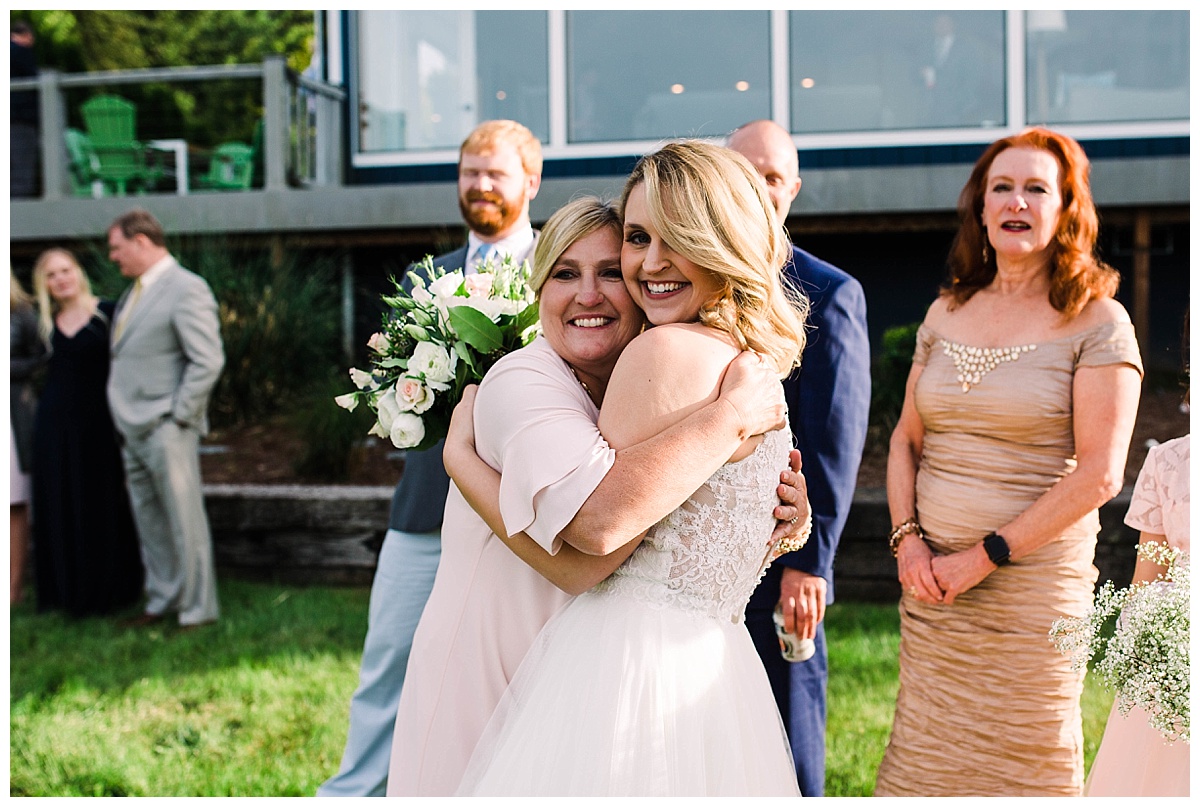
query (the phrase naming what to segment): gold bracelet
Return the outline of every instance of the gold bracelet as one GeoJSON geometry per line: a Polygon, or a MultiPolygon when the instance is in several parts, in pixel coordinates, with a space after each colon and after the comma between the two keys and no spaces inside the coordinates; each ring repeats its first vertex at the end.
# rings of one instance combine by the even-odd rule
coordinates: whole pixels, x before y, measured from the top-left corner
{"type": "Polygon", "coordinates": [[[798,533],[778,541],[772,551],[772,559],[777,558],[781,555],[801,549],[805,546],[811,534],[812,528],[812,519],[810,510],[803,526],[798,533]]]}
{"type": "Polygon", "coordinates": [[[904,537],[909,534],[914,533],[924,539],[923,529],[914,517],[910,517],[894,527],[889,535],[888,542],[889,549],[894,557],[898,557],[899,546],[904,537]]]}

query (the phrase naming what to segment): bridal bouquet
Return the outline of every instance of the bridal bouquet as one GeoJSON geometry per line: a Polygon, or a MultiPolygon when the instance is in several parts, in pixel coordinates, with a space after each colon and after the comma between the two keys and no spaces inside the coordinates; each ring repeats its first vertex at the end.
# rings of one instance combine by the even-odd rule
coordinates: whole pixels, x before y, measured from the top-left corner
{"type": "Polygon", "coordinates": [[[479,272],[465,277],[461,269],[450,272],[434,266],[429,255],[408,276],[411,292],[392,277],[397,293],[381,298],[390,310],[384,314],[381,331],[370,336],[371,363],[369,371],[351,368],[348,373],[358,390],[334,398],[339,405],[351,411],[364,402],[378,417],[369,433],[389,439],[398,448],[426,449],[445,436],[451,415],[466,385],[480,382],[487,370],[502,356],[531,342],[538,332],[538,307],[528,283],[530,272],[528,262],[517,263],[507,255],[498,265],[492,258],[479,267],[479,272]]]}
{"type": "Polygon", "coordinates": [[[1116,701],[1122,715],[1137,705],[1148,714],[1150,723],[1166,740],[1190,742],[1190,573],[1187,553],[1156,543],[1138,545],[1138,553],[1150,561],[1167,566],[1167,573],[1155,581],[1136,583],[1125,589],[1116,590],[1110,580],[1101,588],[1089,613],[1079,618],[1059,618],[1052,626],[1050,636],[1059,651],[1072,657],[1072,669],[1083,669],[1094,656],[1101,656],[1094,669],[1101,679],[1116,691],[1116,701]],[[1109,625],[1115,616],[1115,628],[1109,625]]]}

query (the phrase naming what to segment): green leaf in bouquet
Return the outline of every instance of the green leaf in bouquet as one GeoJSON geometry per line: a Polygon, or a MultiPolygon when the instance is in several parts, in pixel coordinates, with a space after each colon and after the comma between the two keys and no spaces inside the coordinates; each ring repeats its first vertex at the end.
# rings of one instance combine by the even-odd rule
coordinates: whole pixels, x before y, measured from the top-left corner
{"type": "Polygon", "coordinates": [[[394,368],[407,369],[408,361],[407,359],[399,358],[384,358],[375,363],[381,368],[394,368]]]}
{"type": "Polygon", "coordinates": [[[450,323],[460,338],[472,347],[483,353],[489,353],[503,347],[503,333],[500,328],[481,312],[469,306],[456,306],[448,310],[450,323]]]}
{"type": "Polygon", "coordinates": [[[426,427],[425,435],[421,442],[409,450],[418,451],[422,451],[430,449],[446,436],[448,429],[448,419],[442,422],[430,412],[426,412],[424,416],[426,427]]]}
{"type": "Polygon", "coordinates": [[[477,371],[473,362],[462,358],[460,353],[460,361],[456,367],[455,390],[455,396],[456,400],[461,398],[461,391],[468,383],[477,383],[482,378],[477,371]]]}
{"type": "Polygon", "coordinates": [[[515,324],[515,328],[518,334],[523,334],[530,327],[537,323],[539,319],[539,307],[536,300],[516,315],[515,324]]]}

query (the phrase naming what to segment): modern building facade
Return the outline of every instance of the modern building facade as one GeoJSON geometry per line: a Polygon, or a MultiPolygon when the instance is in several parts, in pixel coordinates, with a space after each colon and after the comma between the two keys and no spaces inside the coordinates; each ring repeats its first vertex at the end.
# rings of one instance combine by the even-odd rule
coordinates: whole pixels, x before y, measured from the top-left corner
{"type": "Polygon", "coordinates": [[[621,175],[634,158],[668,138],[723,136],[742,122],[771,117],[793,131],[807,178],[794,212],[819,214],[885,214],[952,209],[963,172],[986,142],[1033,124],[1056,127],[1085,142],[1105,182],[1096,188],[1102,204],[1187,204],[1189,187],[1177,168],[1189,157],[1189,13],[1177,11],[371,11],[322,13],[330,80],[348,89],[349,183],[418,182],[453,178],[457,145],[480,120],[504,116],[521,121],[544,141],[548,179],[621,175]]]}
{"type": "Polygon", "coordinates": [[[1047,125],[1081,140],[1093,162],[1093,189],[1105,222],[1105,257],[1125,273],[1124,300],[1164,365],[1177,361],[1178,327],[1187,298],[1190,103],[1188,11],[597,11],[593,10],[445,11],[321,12],[329,79],[347,89],[347,184],[444,185],[444,200],[430,213],[450,227],[458,223],[452,188],[458,144],[476,122],[499,117],[518,119],[541,138],[546,159],[543,189],[533,208],[542,218],[577,192],[615,195],[637,156],[677,137],[722,137],[748,119],[772,118],[789,128],[799,151],[804,183],[788,226],[799,242],[859,275],[868,288],[874,336],[888,325],[919,318],[942,275],[958,192],[984,145],[1030,125],[1047,125]]]}
{"type": "MultiPolygon", "coordinates": [[[[918,319],[936,291],[954,229],[956,197],[981,149],[996,138],[1035,124],[1053,127],[1080,140],[1093,162],[1092,185],[1101,212],[1103,256],[1126,275],[1122,295],[1150,352],[1166,366],[1178,362],[1179,327],[1189,299],[1190,15],[1186,10],[1063,11],[557,10],[398,10],[316,11],[318,52],[305,78],[336,88],[336,114],[320,115],[311,130],[340,156],[318,181],[294,185],[282,151],[296,142],[298,102],[277,101],[264,78],[266,184],[239,194],[151,195],[140,199],[176,233],[232,233],[345,251],[365,329],[375,322],[369,303],[392,272],[463,237],[455,189],[457,145],[482,120],[503,117],[521,121],[543,140],[545,160],[542,189],[530,210],[536,224],[580,192],[616,196],[635,159],[673,137],[721,138],[748,119],[772,118],[792,131],[805,181],[787,226],[798,243],[860,277],[867,289],[874,345],[885,327],[918,319]]],[[[14,257],[55,242],[95,238],[129,200],[72,198],[61,192],[36,201],[13,200],[10,217],[14,257]]]]}

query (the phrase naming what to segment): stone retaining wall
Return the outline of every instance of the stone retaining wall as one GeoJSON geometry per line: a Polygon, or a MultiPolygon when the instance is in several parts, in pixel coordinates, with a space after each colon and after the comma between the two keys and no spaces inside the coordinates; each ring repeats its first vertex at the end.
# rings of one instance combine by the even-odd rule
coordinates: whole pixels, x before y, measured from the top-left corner
{"type": "MultiPolygon", "coordinates": [[[[369,585],[386,528],[393,488],[389,487],[206,485],[205,499],[213,533],[217,566],[223,574],[298,584],[369,585]]],[[[899,599],[900,591],[895,575],[895,565],[884,540],[891,526],[883,489],[867,489],[857,492],[835,563],[835,590],[839,599],[866,601],[890,601],[899,599]]],[[[1137,534],[1122,523],[1131,491],[1127,489],[1100,510],[1102,526],[1095,557],[1101,580],[1112,579],[1119,585],[1127,584],[1133,572],[1137,534]]]]}

